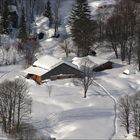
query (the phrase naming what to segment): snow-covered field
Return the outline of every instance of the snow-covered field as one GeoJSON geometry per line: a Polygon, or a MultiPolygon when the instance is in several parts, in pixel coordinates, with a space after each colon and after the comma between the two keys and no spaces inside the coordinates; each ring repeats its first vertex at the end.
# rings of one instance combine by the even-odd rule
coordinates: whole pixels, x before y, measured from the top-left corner
{"type": "Polygon", "coordinates": [[[114,69],[98,73],[95,77],[96,82],[102,85],[93,84],[90,88],[88,92],[88,96],[85,100],[83,97],[83,93],[82,89],[80,85],[75,85],[74,79],[70,79],[53,81],[49,81],[48,85],[52,87],[51,94],[49,98],[49,93],[46,83],[40,86],[33,82],[29,80],[30,86],[31,91],[30,92],[33,99],[33,123],[37,129],[39,129],[43,134],[48,133],[52,136],[58,139],[107,139],[111,138],[124,139],[125,132],[121,127],[120,129],[119,121],[116,119],[114,107],[115,103],[113,99],[118,100],[122,96],[126,94],[132,94],[136,93],[139,89],[140,83],[140,79],[139,81],[140,74],[135,74],[125,75],[121,73],[129,66],[125,66],[116,64],[114,69]]]}
{"type": "MultiPolygon", "coordinates": [[[[41,85],[36,84],[33,80],[26,80],[29,84],[30,90],[30,94],[33,100],[32,115],[32,122],[36,129],[44,135],[48,136],[48,134],[57,139],[124,139],[127,133],[120,126],[119,122],[117,118],[117,102],[120,97],[126,94],[133,94],[139,91],[140,83],[140,73],[135,73],[134,67],[122,63],[118,60],[114,59],[115,55],[111,52],[103,52],[99,50],[98,51],[97,55],[105,59],[113,60],[114,64],[114,68],[110,70],[99,72],[95,74],[95,80],[94,84],[90,87],[87,94],[87,98],[83,98],[83,90],[81,86],[77,84],[76,79],[68,79],[62,80],[50,81],[41,85]],[[123,70],[130,69],[130,75],[123,75],[123,70]],[[49,94],[49,88],[51,88],[50,97],[49,94]]],[[[59,45],[59,39],[46,39],[52,33],[52,29],[49,30],[46,25],[47,20],[41,17],[37,22],[37,28],[38,32],[43,31],[47,34],[45,39],[40,42],[41,46],[40,53],[37,54],[37,58],[45,54],[55,55],[55,56],[60,58],[64,57],[64,53],[61,49],[59,45]]],[[[23,71],[23,67],[19,65],[11,66],[0,67],[0,76],[1,80],[8,79],[17,76],[21,75],[21,71],[23,71]]],[[[71,0],[66,1],[62,5],[61,12],[64,21],[60,29],[62,33],[67,32],[67,16],[71,8],[72,3],[71,0]]],[[[111,0],[106,0],[99,1],[89,0],[90,4],[93,9],[106,2],[111,2],[111,0]]]]}
{"type": "MultiPolygon", "coordinates": [[[[56,137],[58,139],[102,139],[107,139],[111,138],[112,134],[116,133],[115,136],[112,138],[120,138],[124,140],[125,132],[121,127],[120,129],[119,121],[115,120],[115,126],[114,128],[114,120],[115,116],[114,105],[114,101],[106,92],[103,88],[96,84],[93,84],[90,88],[87,94],[87,99],[83,98],[83,91],[81,86],[76,84],[76,79],[66,79],[64,80],[50,81],[46,84],[41,85],[37,85],[34,81],[30,80],[26,80],[29,84],[30,88],[30,93],[33,99],[32,118],[33,125],[44,135],[50,134],[52,137],[56,137]],[[51,95],[49,96],[48,86],[52,88],[51,95]],[[117,129],[115,133],[114,129],[116,127],[117,129]]],[[[136,74],[124,75],[123,72],[128,67],[131,71],[131,67],[126,66],[116,63],[118,64],[114,64],[114,69],[110,70],[105,70],[107,71],[97,73],[95,77],[95,81],[96,81],[100,84],[117,100],[121,96],[128,94],[132,94],[136,93],[139,89],[140,85],[140,74],[138,73],[136,74]]],[[[17,75],[16,73],[11,71],[11,72],[4,76],[5,78],[12,77],[17,75]]],[[[16,69],[20,69],[17,67],[16,65],[16,69]]],[[[0,68],[4,70],[6,68],[0,68]]]]}

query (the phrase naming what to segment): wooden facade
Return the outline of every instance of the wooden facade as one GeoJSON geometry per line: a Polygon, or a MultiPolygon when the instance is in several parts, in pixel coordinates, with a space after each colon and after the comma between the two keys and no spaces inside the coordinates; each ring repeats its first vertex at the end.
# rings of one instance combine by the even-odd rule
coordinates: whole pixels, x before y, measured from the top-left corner
{"type": "Polygon", "coordinates": [[[41,76],[35,75],[33,75],[32,79],[38,82],[41,82],[41,76]]]}

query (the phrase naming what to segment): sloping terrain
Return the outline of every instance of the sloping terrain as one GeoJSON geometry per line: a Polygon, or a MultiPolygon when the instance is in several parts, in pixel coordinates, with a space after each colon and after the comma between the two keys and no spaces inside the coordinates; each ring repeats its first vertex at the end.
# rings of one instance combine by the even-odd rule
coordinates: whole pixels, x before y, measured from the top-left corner
{"type": "MultiPolygon", "coordinates": [[[[120,97],[126,94],[133,94],[139,91],[140,81],[140,73],[136,73],[133,71],[134,67],[122,63],[118,60],[114,59],[115,57],[114,52],[102,52],[99,48],[97,55],[105,59],[110,60],[114,62],[114,68],[110,70],[103,71],[95,74],[95,82],[89,89],[87,95],[87,99],[83,98],[83,91],[82,87],[76,79],[69,79],[52,81],[39,85],[31,80],[27,80],[30,88],[30,94],[33,100],[32,115],[32,119],[31,121],[35,127],[42,135],[46,136],[50,135],[58,139],[125,139],[125,131],[121,128],[116,114],[117,112],[117,102],[120,97]],[[125,69],[129,69],[131,71],[131,75],[124,75],[123,72],[125,69]]],[[[40,41],[41,46],[40,51],[37,55],[37,59],[38,58],[46,54],[49,54],[61,58],[65,59],[65,54],[59,44],[62,39],[55,39],[50,37],[53,33],[53,29],[49,29],[47,25],[47,19],[43,17],[37,17],[37,28],[38,32],[42,32],[42,31],[46,34],[44,39],[40,41]]],[[[67,24],[68,16],[70,12],[73,1],[69,0],[65,1],[63,0],[61,7],[60,12],[62,16],[62,24],[59,29],[61,34],[62,35],[69,31],[69,27],[67,24]]],[[[1,71],[0,75],[3,80],[8,78],[12,78],[18,75],[19,76],[24,68],[19,65],[11,66],[1,67],[1,71]]],[[[106,3],[111,3],[111,0],[88,0],[92,10],[92,14],[95,14],[96,10],[100,6],[106,3]]],[[[76,54],[70,54],[69,59],[70,61],[76,54]]]]}

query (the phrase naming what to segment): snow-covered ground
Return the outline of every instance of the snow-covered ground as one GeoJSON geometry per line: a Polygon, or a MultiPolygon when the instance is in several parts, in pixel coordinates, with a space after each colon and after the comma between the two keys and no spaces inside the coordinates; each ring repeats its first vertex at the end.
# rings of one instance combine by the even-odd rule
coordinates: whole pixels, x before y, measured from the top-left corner
{"type": "Polygon", "coordinates": [[[48,133],[52,136],[58,139],[101,139],[108,139],[112,137],[112,134],[114,139],[125,139],[125,131],[121,128],[118,120],[116,119],[114,107],[115,104],[120,97],[126,94],[132,94],[136,93],[139,89],[140,83],[140,73],[136,74],[124,75],[123,72],[124,69],[128,68],[128,66],[118,65],[120,64],[114,64],[115,69],[109,70],[105,70],[107,71],[97,73],[94,80],[98,83],[92,85],[87,94],[88,96],[85,100],[83,97],[83,91],[80,85],[75,85],[73,79],[60,80],[54,81],[49,81],[49,86],[53,87],[52,88],[51,94],[50,98],[48,88],[46,84],[40,86],[33,82],[29,80],[30,86],[31,91],[30,92],[33,99],[33,123],[37,129],[42,130],[43,133],[48,133]]]}
{"type": "Polygon", "coordinates": [[[52,87],[52,92],[50,98],[48,92],[47,87],[45,84],[40,87],[34,83],[32,82],[31,90],[31,94],[34,102],[33,103],[33,122],[40,122],[34,124],[38,129],[38,125],[43,128],[43,131],[49,132],[52,136],[57,138],[60,139],[79,139],[77,138],[83,139],[96,138],[94,139],[104,138],[108,139],[113,130],[113,117],[114,119],[113,103],[111,99],[104,93],[100,87],[92,86],[88,94],[88,98],[86,99],[83,98],[82,90],[80,86],[75,86],[73,83],[72,79],[68,79],[70,80],[64,80],[52,81],[49,83],[52,87]],[[103,127],[105,124],[106,128],[103,127]],[[111,132],[107,130],[112,130],[111,132]]]}
{"type": "MultiPolygon", "coordinates": [[[[49,83],[41,85],[37,85],[34,81],[30,80],[26,80],[29,84],[30,88],[30,93],[33,99],[32,118],[33,125],[42,133],[45,135],[49,134],[53,137],[55,137],[58,139],[74,139],[78,138],[83,139],[109,139],[114,132],[114,120],[115,116],[114,107],[114,100],[108,95],[111,94],[116,100],[120,97],[126,94],[132,94],[136,93],[139,89],[140,85],[140,74],[138,73],[136,74],[132,73],[129,75],[124,75],[123,72],[126,68],[130,70],[133,68],[123,65],[116,63],[118,64],[114,64],[114,69],[108,70],[101,72],[97,73],[95,77],[95,81],[102,85],[109,93],[109,94],[99,85],[93,84],[90,88],[87,94],[88,95],[86,99],[83,98],[83,91],[80,85],[76,84],[75,79],[69,79],[53,81],[49,81],[49,83]],[[52,88],[51,95],[49,96],[48,86],[52,88]]],[[[113,138],[121,139],[125,139],[125,131],[120,127],[119,122],[116,124],[117,128],[115,136],[113,138]]],[[[19,70],[18,66],[13,67],[7,71],[7,75],[4,76],[5,78],[12,77],[17,75],[12,68],[19,70]]],[[[1,73],[5,71],[5,69],[3,66],[1,73]]]]}
{"type": "MultiPolygon", "coordinates": [[[[135,73],[134,67],[123,64],[120,60],[116,60],[113,52],[109,51],[104,52],[98,49],[97,55],[105,59],[114,61],[114,68],[106,71],[95,73],[95,80],[94,84],[90,87],[87,94],[87,98],[83,98],[83,91],[82,86],[78,84],[76,79],[68,79],[62,80],[50,81],[41,85],[36,84],[33,80],[26,80],[29,84],[30,90],[30,94],[33,100],[32,113],[32,122],[36,129],[44,135],[48,136],[48,134],[58,139],[118,139],[122,139],[126,138],[126,133],[122,127],[121,129],[119,122],[117,118],[117,102],[120,97],[126,94],[134,94],[139,91],[140,83],[140,73],[135,73]],[[123,70],[130,69],[130,74],[128,75],[123,74],[123,70]],[[51,89],[50,96],[49,95],[49,89],[51,89]]],[[[52,29],[48,29],[47,24],[47,19],[40,17],[36,22],[38,32],[42,31],[46,33],[45,39],[40,41],[41,46],[40,51],[37,55],[38,58],[43,55],[48,54],[53,55],[59,58],[63,58],[65,56],[64,51],[60,48],[59,43],[60,39],[47,38],[52,35],[53,31],[52,29]]],[[[8,79],[17,76],[21,75],[21,71],[25,68],[19,65],[11,66],[0,67],[0,76],[1,80],[8,79]]],[[[67,21],[67,16],[71,9],[72,1],[68,0],[63,3],[61,8],[61,12],[63,19],[62,26],[60,27],[60,31],[65,34],[68,30],[67,21]]],[[[90,6],[97,8],[100,5],[106,2],[111,2],[111,0],[101,0],[99,1],[89,0],[90,6]]],[[[70,58],[75,56],[71,55],[70,58]]]]}

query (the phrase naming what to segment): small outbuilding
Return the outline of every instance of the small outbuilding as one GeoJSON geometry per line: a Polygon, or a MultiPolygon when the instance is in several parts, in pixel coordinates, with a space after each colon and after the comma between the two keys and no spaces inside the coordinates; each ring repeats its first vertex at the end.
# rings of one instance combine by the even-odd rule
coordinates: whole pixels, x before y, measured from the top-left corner
{"type": "Polygon", "coordinates": [[[84,67],[87,67],[91,69],[91,70],[96,72],[101,71],[108,69],[112,69],[113,67],[113,63],[110,61],[103,59],[102,59],[98,57],[87,55],[89,56],[81,57],[77,57],[73,58],[72,63],[78,66],[78,68],[82,70],[84,67]]]}
{"type": "Polygon", "coordinates": [[[55,57],[48,55],[46,55],[42,57],[35,62],[34,63],[33,65],[25,70],[24,71],[26,74],[27,72],[27,78],[31,78],[40,83],[41,82],[44,80],[49,79],[54,80],[59,79],[70,78],[77,77],[81,77],[82,72],[78,69],[76,65],[73,64],[59,59],[55,57]]]}

